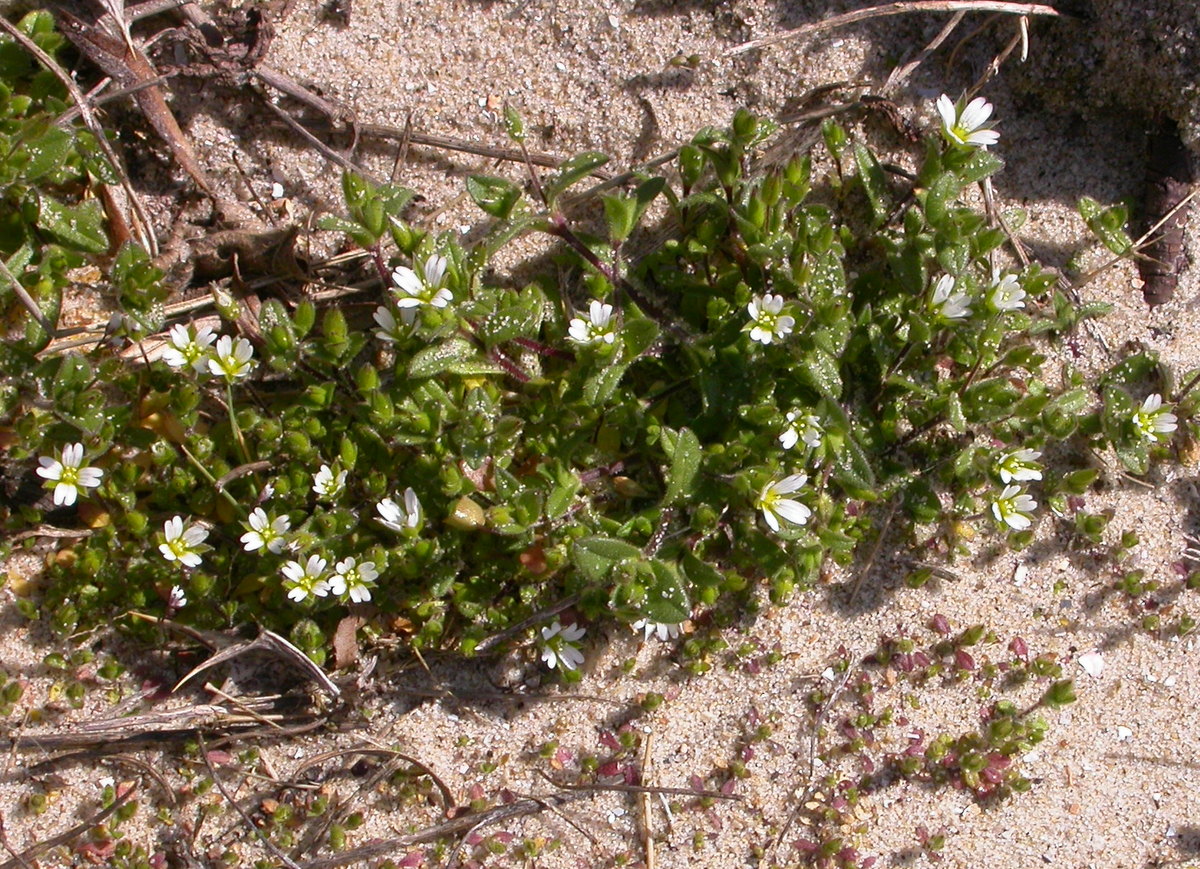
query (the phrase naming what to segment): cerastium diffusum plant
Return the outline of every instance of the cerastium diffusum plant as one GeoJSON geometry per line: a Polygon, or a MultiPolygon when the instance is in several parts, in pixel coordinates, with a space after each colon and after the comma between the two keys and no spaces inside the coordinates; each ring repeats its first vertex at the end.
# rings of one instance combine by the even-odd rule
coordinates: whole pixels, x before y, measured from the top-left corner
{"type": "MultiPolygon", "coordinates": [[[[219,327],[161,322],[159,277],[141,251],[129,245],[118,254],[112,277],[128,300],[125,335],[171,327],[160,359],[127,361],[106,349],[35,356],[48,337],[31,318],[25,341],[6,347],[1,409],[12,439],[9,456],[41,475],[57,509],[82,510],[93,532],[53,566],[46,608],[62,631],[126,609],[158,609],[206,628],[253,621],[283,631],[318,661],[347,606],[371,606],[370,632],[403,623],[413,644],[473,650],[482,641],[534,618],[525,634],[546,664],[572,679],[587,659],[586,623],[610,616],[671,643],[697,607],[748,603],[763,584],[776,602],[812,583],[827,562],[846,563],[887,524],[898,545],[935,542],[952,558],[969,524],[1023,547],[1045,522],[1079,523],[1079,500],[1097,474],[1089,455],[1112,455],[1129,472],[1142,474],[1193,412],[1191,395],[1173,404],[1170,380],[1150,352],[1131,354],[1091,381],[1063,358],[1048,377],[1044,336],[1066,333],[1102,307],[1072,305],[1042,268],[999,268],[1006,233],[967,202],[971,188],[1002,168],[988,105],[939,100],[942,134],[930,138],[913,182],[891,178],[868,147],[827,121],[824,144],[838,171],[814,181],[810,155],[759,168],[755,158],[776,127],[741,111],[728,130],[705,129],[680,150],[675,166],[602,194],[599,235],[576,220],[579,187],[607,158],[586,152],[525,187],[505,178],[473,176],[466,189],[491,222],[470,245],[454,232],[431,234],[405,219],[412,191],[345,175],[346,215],[321,221],[365,249],[384,288],[365,310],[265,298],[256,313],[222,295],[219,327]],[[488,270],[493,256],[519,235],[541,232],[562,242],[571,267],[512,286],[488,270]],[[648,214],[673,230],[662,243],[646,244],[648,214]],[[1042,473],[1050,452],[1078,460],[1062,473],[1042,473]],[[257,320],[255,335],[238,334],[245,317],[257,320]]],[[[6,257],[27,284],[57,279],[33,266],[91,250],[83,236],[6,257]]],[[[1107,242],[1120,243],[1111,214],[1091,208],[1088,220],[1107,242]]],[[[8,514],[9,527],[37,522],[43,510],[30,504],[8,514]]],[[[65,165],[92,172],[85,136],[71,133],[81,156],[65,165]]],[[[508,113],[509,134],[523,145],[521,120],[508,113]]]]}

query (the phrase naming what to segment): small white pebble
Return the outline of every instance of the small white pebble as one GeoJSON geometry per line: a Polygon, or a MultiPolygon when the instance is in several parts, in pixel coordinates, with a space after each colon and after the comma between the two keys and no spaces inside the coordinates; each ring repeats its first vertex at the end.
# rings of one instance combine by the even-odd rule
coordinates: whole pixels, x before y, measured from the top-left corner
{"type": "Polygon", "coordinates": [[[1175,686],[1176,680],[1176,676],[1172,675],[1164,679],[1162,684],[1166,687],[1170,688],[1175,686]]]}
{"type": "Polygon", "coordinates": [[[1029,569],[1027,565],[1023,564],[1018,564],[1013,573],[1013,583],[1018,586],[1023,585],[1027,578],[1029,573],[1029,569]]]}
{"type": "Polygon", "coordinates": [[[284,186],[280,183],[276,182],[272,184],[271,191],[271,199],[276,200],[283,198],[284,194],[284,186]]]}
{"type": "Polygon", "coordinates": [[[567,68],[565,64],[558,60],[555,64],[556,70],[560,72],[566,72],[567,68]]]}
{"type": "Polygon", "coordinates": [[[1132,729],[1124,725],[1118,725],[1115,729],[1117,741],[1122,742],[1129,740],[1132,737],[1133,733],[1132,729]]]}
{"type": "Polygon", "coordinates": [[[1094,678],[1099,678],[1104,668],[1104,659],[1099,651],[1094,650],[1081,655],[1077,659],[1080,666],[1088,675],[1094,678]]]}
{"type": "Polygon", "coordinates": [[[835,672],[831,666],[821,673],[821,677],[825,680],[830,682],[835,681],[836,677],[835,672]]]}

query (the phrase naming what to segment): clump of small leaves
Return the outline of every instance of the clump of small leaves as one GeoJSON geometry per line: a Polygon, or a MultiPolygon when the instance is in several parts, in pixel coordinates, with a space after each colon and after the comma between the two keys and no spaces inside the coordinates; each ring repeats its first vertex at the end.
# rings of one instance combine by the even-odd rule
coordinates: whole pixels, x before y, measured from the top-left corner
{"type": "MultiPolygon", "coordinates": [[[[398,632],[412,645],[472,651],[489,637],[530,624],[542,662],[572,679],[587,658],[586,623],[612,617],[671,643],[699,609],[752,612],[759,587],[777,604],[813,584],[827,564],[845,564],[887,524],[900,541],[954,555],[972,525],[1018,547],[1029,543],[1039,522],[1065,523],[1097,474],[1087,456],[1111,453],[1129,472],[1144,473],[1192,407],[1168,402],[1172,382],[1151,352],[1133,353],[1091,380],[1064,359],[1049,367],[1043,337],[1067,333],[1103,306],[1072,304],[1043,268],[1001,269],[1005,232],[967,203],[970,188],[1001,169],[988,104],[939,102],[943,134],[928,141],[914,180],[891,179],[869,147],[830,121],[823,130],[831,172],[814,180],[810,154],[773,166],[756,160],[777,127],[742,111],[728,129],[702,130],[663,174],[642,173],[599,197],[599,233],[579,217],[581,185],[607,158],[585,152],[524,187],[507,178],[472,176],[466,188],[489,221],[477,239],[428,231],[406,219],[412,191],[345,175],[346,214],[321,223],[359,245],[384,287],[374,311],[269,298],[253,311],[220,286],[214,294],[219,326],[152,322],[158,308],[144,303],[129,328],[170,326],[159,353],[117,355],[110,347],[36,355],[47,343],[31,318],[26,341],[5,346],[0,409],[10,456],[53,496],[6,510],[10,530],[77,513],[92,532],[51,565],[42,615],[64,634],[127,610],[155,611],[206,628],[253,622],[284,632],[317,662],[326,658],[334,626],[354,607],[372,636],[398,632]],[[533,232],[561,242],[561,268],[516,286],[495,274],[492,261],[512,240],[533,232]],[[1078,456],[1077,467],[1046,475],[1043,454],[1078,456]],[[651,245],[652,217],[669,236],[651,245]]],[[[50,262],[75,263],[107,240],[68,237],[40,247],[31,232],[67,206],[42,192],[104,176],[81,133],[44,124],[60,98],[35,74],[24,97],[6,96],[12,154],[44,135],[62,159],[14,163],[9,198],[41,204],[40,223],[18,216],[4,254],[11,270],[36,290],[50,262]],[[42,127],[24,119],[37,106],[42,127]]],[[[117,256],[110,279],[132,298],[154,301],[162,285],[143,252],[128,244],[117,256]]],[[[509,135],[523,144],[521,119],[509,113],[509,135]]],[[[697,640],[691,665],[703,670],[704,642],[697,640]]],[[[26,23],[53,47],[37,16],[26,23]]]]}

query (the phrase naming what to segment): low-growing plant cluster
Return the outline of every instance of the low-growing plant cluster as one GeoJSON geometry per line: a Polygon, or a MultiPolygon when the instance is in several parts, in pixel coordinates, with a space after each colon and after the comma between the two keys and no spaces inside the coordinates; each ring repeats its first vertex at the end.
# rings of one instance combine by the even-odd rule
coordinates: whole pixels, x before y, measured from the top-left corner
{"type": "MultiPolygon", "coordinates": [[[[1065,359],[1048,362],[1047,339],[1065,335],[1103,306],[1074,304],[1037,264],[1010,271],[999,265],[1006,230],[969,204],[971,189],[1000,169],[987,103],[939,101],[943,134],[926,142],[916,176],[890,175],[868,147],[831,121],[823,129],[829,171],[814,179],[812,154],[760,166],[757,156],[777,127],[742,111],[728,130],[706,129],[680,150],[673,172],[634,174],[626,186],[603,193],[599,233],[579,214],[596,198],[576,192],[606,158],[587,152],[524,187],[508,179],[472,176],[466,187],[490,221],[476,239],[425,230],[407,218],[412,191],[345,176],[346,215],[321,224],[352,239],[385,284],[382,304],[318,306],[305,298],[248,301],[226,285],[213,288],[218,325],[162,321],[163,284],[143,252],[127,242],[111,264],[127,335],[170,328],[160,353],[45,352],[49,336],[27,317],[25,339],[5,347],[1,400],[8,456],[52,492],[52,501],[9,508],[5,524],[15,530],[76,508],[91,533],[50,565],[44,612],[62,632],[130,609],[162,611],[207,628],[251,622],[282,630],[318,661],[347,606],[371,606],[368,634],[400,634],[417,646],[472,650],[487,637],[535,623],[543,662],[569,676],[584,662],[584,622],[611,616],[668,640],[699,606],[752,610],[760,587],[779,603],[886,532],[897,543],[956,558],[977,528],[1027,546],[1041,521],[1101,534],[1106,518],[1084,509],[1102,455],[1141,475],[1193,409],[1190,395],[1168,403],[1173,383],[1151,352],[1134,352],[1091,379],[1065,359]],[[514,285],[491,268],[496,253],[529,232],[559,239],[558,268],[514,285]],[[1051,454],[1067,467],[1048,475],[1042,462],[1051,454]]],[[[9,199],[41,201],[39,216],[3,242],[4,259],[25,290],[55,316],[63,280],[42,266],[99,251],[47,225],[60,206],[28,185],[59,187],[102,176],[83,133],[48,124],[61,103],[38,73],[27,97],[8,97],[9,199]],[[65,157],[45,166],[29,157],[39,129],[65,157]]],[[[1113,244],[1123,243],[1110,214],[1092,211],[1089,221],[1113,244]]],[[[521,120],[509,112],[509,135],[523,147],[521,120]]],[[[37,15],[24,24],[54,49],[37,15]]]]}

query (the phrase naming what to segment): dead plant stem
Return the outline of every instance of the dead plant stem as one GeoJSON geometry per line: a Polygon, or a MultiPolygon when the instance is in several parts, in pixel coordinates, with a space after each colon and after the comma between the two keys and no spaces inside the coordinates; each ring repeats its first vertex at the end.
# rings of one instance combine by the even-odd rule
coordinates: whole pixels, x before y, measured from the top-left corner
{"type": "Polygon", "coordinates": [[[876,18],[919,12],[988,12],[1021,15],[1033,15],[1061,17],[1062,13],[1051,6],[993,0],[907,0],[907,2],[894,2],[838,15],[766,37],[744,43],[726,51],[726,56],[734,56],[756,49],[777,44],[821,31],[876,18]]]}

